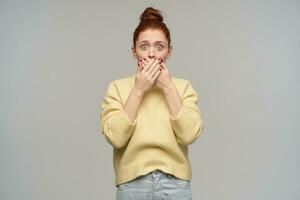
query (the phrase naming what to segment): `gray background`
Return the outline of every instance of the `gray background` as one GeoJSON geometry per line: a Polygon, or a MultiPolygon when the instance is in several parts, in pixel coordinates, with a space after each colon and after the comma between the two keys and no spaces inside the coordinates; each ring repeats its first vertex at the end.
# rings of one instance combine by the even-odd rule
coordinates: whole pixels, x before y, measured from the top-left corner
{"type": "Polygon", "coordinates": [[[300,200],[299,145],[300,82],[299,78],[300,54],[300,1],[268,1],[262,0],[236,1],[232,0],[222,1],[211,0],[207,1],[132,1],[5,1],[1,0],[0,5],[0,87],[1,91],[0,106],[1,127],[0,144],[0,200],[81,200],[114,199],[115,194],[112,155],[112,147],[106,142],[99,129],[100,104],[109,81],[135,73],[136,63],[131,53],[132,34],[139,21],[139,15],[149,4],[163,11],[165,21],[170,28],[173,47],[173,54],[167,64],[172,75],[188,79],[199,93],[199,106],[203,114],[205,126],[203,135],[189,147],[193,171],[192,187],[194,199],[205,200],[283,200],[300,200]]]}

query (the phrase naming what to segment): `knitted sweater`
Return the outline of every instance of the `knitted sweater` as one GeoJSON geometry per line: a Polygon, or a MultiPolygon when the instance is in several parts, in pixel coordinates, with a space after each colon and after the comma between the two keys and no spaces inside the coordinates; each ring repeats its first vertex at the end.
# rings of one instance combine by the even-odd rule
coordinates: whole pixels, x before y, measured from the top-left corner
{"type": "Polygon", "coordinates": [[[188,80],[172,76],[171,79],[179,94],[183,104],[182,108],[174,118],[170,115],[168,106],[163,93],[155,86],[146,92],[143,98],[138,111],[137,116],[133,123],[129,119],[123,108],[132,89],[135,83],[135,75],[110,81],[101,105],[101,112],[100,116],[101,122],[101,132],[104,136],[106,141],[113,146],[113,163],[115,175],[115,185],[130,181],[139,176],[147,174],[153,170],[158,169],[184,180],[190,180],[192,176],[192,170],[188,155],[188,145],[192,144],[201,134],[204,127],[201,113],[198,107],[198,95],[188,80]]]}

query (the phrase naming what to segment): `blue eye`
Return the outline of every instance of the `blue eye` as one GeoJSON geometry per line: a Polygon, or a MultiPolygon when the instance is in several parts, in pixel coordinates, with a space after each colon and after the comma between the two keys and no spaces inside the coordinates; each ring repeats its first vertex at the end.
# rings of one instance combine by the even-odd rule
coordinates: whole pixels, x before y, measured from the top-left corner
{"type": "Polygon", "coordinates": [[[164,46],[163,45],[158,45],[158,47],[161,47],[157,49],[161,49],[160,50],[164,48],[164,46]]]}
{"type": "MultiPolygon", "coordinates": [[[[143,50],[145,50],[150,46],[147,44],[143,44],[139,47],[143,50]]],[[[162,45],[156,45],[156,49],[160,50],[164,49],[164,46],[162,45]]]]}
{"type": "Polygon", "coordinates": [[[140,48],[144,49],[146,48],[143,48],[148,46],[144,44],[140,46],[142,47],[140,48]]]}

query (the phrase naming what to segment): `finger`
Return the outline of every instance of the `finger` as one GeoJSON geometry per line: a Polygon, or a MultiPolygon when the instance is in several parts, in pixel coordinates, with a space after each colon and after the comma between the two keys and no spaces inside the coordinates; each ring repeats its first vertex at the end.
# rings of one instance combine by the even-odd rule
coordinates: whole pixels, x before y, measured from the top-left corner
{"type": "Polygon", "coordinates": [[[146,67],[148,63],[149,62],[143,59],[141,61],[141,65],[145,67],[145,65],[146,67]]]}
{"type": "Polygon", "coordinates": [[[138,65],[142,63],[143,58],[139,58],[137,63],[138,65]]]}
{"type": "Polygon", "coordinates": [[[142,71],[142,65],[141,67],[139,63],[138,65],[138,72],[142,71]]]}
{"type": "Polygon", "coordinates": [[[155,59],[155,60],[151,66],[149,70],[149,73],[152,74],[154,70],[155,70],[158,65],[160,61],[159,59],[155,59]]]}
{"type": "Polygon", "coordinates": [[[141,60],[146,62],[144,63],[148,63],[151,59],[144,58],[141,60]]]}
{"type": "Polygon", "coordinates": [[[147,64],[144,60],[141,60],[140,65],[141,71],[146,72],[146,69],[145,71],[147,64]]]}
{"type": "Polygon", "coordinates": [[[137,63],[139,67],[140,65],[141,67],[142,59],[142,58],[139,58],[137,63]]]}
{"type": "Polygon", "coordinates": [[[166,62],[162,62],[161,64],[164,69],[167,68],[166,64],[164,63],[166,62]]]}
{"type": "Polygon", "coordinates": [[[145,70],[142,71],[146,71],[147,68],[146,68],[148,63],[148,61],[147,60],[143,58],[142,60],[141,58],[140,65],[141,66],[142,66],[144,70],[145,68],[145,70]]]}
{"type": "Polygon", "coordinates": [[[157,70],[153,77],[153,79],[155,79],[160,75],[161,71],[162,70],[157,70]]]}
{"type": "Polygon", "coordinates": [[[163,70],[163,68],[160,64],[159,66],[159,70],[163,70]]]}
{"type": "Polygon", "coordinates": [[[141,69],[141,71],[144,67],[145,69],[145,64],[143,63],[143,59],[142,59],[138,62],[138,65],[141,69]]]}
{"type": "Polygon", "coordinates": [[[151,77],[153,77],[157,71],[160,71],[160,64],[157,64],[151,72],[151,77]]]}
{"type": "Polygon", "coordinates": [[[148,72],[148,70],[149,70],[156,60],[153,58],[146,64],[145,70],[146,69],[145,71],[148,72]]]}

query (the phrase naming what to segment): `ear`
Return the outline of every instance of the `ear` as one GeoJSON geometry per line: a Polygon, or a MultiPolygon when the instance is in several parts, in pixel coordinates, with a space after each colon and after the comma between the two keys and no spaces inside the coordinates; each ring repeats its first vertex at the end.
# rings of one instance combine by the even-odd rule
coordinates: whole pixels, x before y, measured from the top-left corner
{"type": "Polygon", "coordinates": [[[135,58],[137,58],[136,51],[135,47],[131,47],[133,56],[135,58]]]}
{"type": "Polygon", "coordinates": [[[168,53],[167,58],[169,58],[171,56],[172,52],[172,47],[171,44],[168,50],[168,53]]]}

